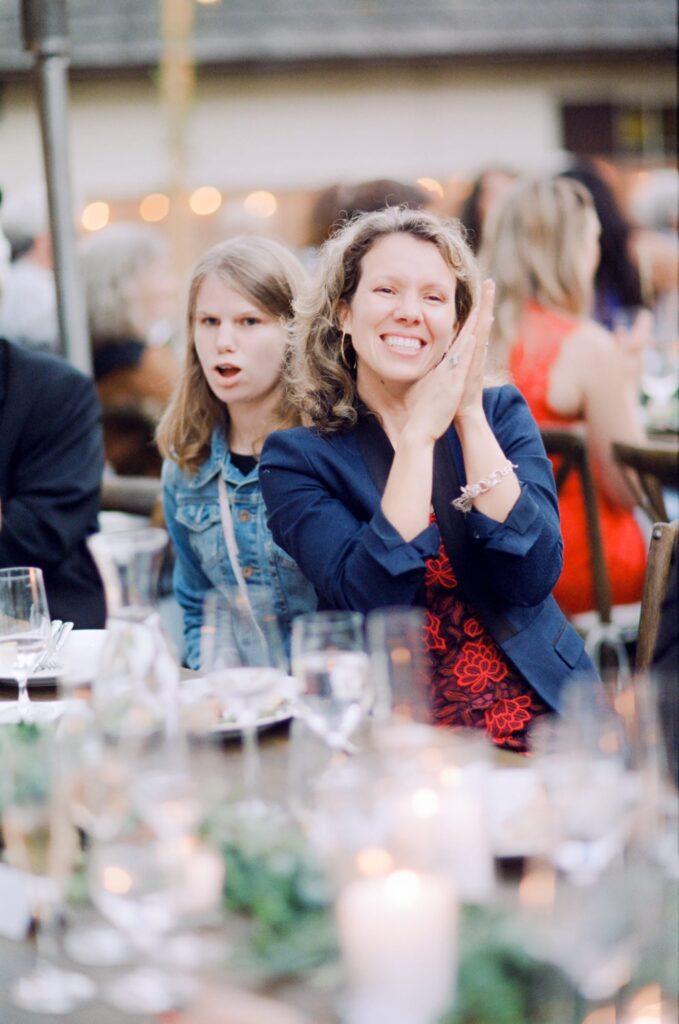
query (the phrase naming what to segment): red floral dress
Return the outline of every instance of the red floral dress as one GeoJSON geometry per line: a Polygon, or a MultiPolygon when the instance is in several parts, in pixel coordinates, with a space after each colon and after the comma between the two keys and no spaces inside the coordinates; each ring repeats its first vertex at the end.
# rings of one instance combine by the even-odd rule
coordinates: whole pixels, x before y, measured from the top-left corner
{"type": "Polygon", "coordinates": [[[508,660],[465,601],[456,593],[458,582],[442,542],[438,556],[427,560],[425,575],[426,601],[425,641],[432,661],[431,686],[431,703],[434,720],[437,724],[485,729],[494,743],[501,747],[523,752],[527,751],[527,735],[532,719],[551,710],[508,660]]]}

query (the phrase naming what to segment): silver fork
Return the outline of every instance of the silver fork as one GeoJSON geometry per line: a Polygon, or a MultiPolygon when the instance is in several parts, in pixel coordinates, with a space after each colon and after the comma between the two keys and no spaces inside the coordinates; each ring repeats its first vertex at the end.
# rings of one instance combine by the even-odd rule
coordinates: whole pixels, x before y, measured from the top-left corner
{"type": "Polygon", "coordinates": [[[63,667],[61,660],[57,655],[74,626],[74,622],[63,622],[55,632],[48,647],[43,656],[34,667],[32,672],[41,671],[54,671],[63,667]]]}

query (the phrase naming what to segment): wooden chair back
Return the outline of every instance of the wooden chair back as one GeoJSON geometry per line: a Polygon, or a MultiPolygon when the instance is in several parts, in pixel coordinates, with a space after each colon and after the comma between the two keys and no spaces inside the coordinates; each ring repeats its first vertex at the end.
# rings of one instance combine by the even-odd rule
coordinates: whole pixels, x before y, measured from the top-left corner
{"type": "Polygon", "coordinates": [[[648,670],[652,662],[660,621],[661,608],[667,593],[672,557],[676,555],[679,531],[679,519],[669,523],[655,523],[652,531],[642,597],[640,619],[635,662],[635,670],[640,673],[648,670]]]}
{"type": "Polygon", "coordinates": [[[652,523],[669,521],[663,494],[663,487],[679,490],[679,441],[663,441],[634,445],[617,442],[612,443],[612,451],[615,460],[622,470],[625,480],[635,501],[648,517],[652,523]]]}
{"type": "Polygon", "coordinates": [[[576,473],[580,479],[585,509],[587,528],[587,535],[591,559],[595,606],[601,623],[607,624],[611,622],[611,591],[605,559],[594,481],[585,437],[584,428],[574,427],[566,429],[543,427],[540,432],[548,455],[560,456],[560,461],[555,471],[556,488],[558,494],[571,473],[576,473]]]}

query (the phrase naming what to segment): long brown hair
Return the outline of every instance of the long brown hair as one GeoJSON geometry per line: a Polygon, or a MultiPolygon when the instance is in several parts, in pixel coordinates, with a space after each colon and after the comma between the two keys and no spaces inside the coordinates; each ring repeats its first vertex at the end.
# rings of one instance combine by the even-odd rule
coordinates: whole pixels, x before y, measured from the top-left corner
{"type": "Polygon", "coordinates": [[[476,262],[464,238],[463,230],[458,221],[444,221],[431,213],[399,206],[360,215],[343,227],[322,246],[315,277],[295,303],[295,319],[291,327],[293,354],[287,377],[291,392],[299,406],[304,423],[326,433],[352,426],[357,420],[357,401],[354,354],[349,337],[344,337],[339,322],[340,305],[350,302],[358,286],[363,258],[379,238],[402,232],[435,245],[456,279],[455,303],[458,331],[464,325],[477,299],[479,284],[476,262]]]}
{"type": "MultiPolygon", "coordinates": [[[[259,308],[287,325],[293,316],[293,301],[305,278],[305,271],[293,253],[276,241],[258,236],[237,236],[211,248],[199,259],[193,271],[189,288],[187,308],[187,342],[184,368],[178,388],[158,427],[156,440],[163,456],[177,462],[182,470],[194,474],[209,455],[212,431],[218,425],[228,428],[228,409],[212,392],[205,378],[194,344],[195,312],[198,292],[205,277],[213,272],[226,283],[245,295],[259,308]]],[[[283,386],[278,408],[273,422],[266,425],[266,432],[299,424],[299,416],[287,390],[283,386]]],[[[290,359],[291,340],[288,339],[283,361],[282,376],[290,359]]]]}

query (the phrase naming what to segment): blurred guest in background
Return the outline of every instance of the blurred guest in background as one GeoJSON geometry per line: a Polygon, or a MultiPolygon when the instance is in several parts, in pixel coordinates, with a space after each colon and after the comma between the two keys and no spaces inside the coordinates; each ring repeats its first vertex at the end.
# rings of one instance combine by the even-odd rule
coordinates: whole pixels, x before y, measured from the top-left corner
{"type": "Polygon", "coordinates": [[[87,549],[86,538],[96,530],[102,472],[104,463],[99,404],[93,382],[61,359],[51,355],[29,351],[0,338],[0,505],[3,513],[0,528],[0,568],[30,565],[43,569],[51,616],[74,622],[77,628],[102,628],[105,622],[105,608],[101,581],[87,549]]]}
{"type": "Polygon", "coordinates": [[[554,480],[534,419],[514,386],[484,388],[484,367],[493,306],[492,281],[479,288],[478,269],[457,222],[445,223],[430,213],[397,208],[360,216],[324,245],[312,288],[295,305],[296,360],[291,377],[307,426],[269,434],[262,453],[261,478],[272,533],[315,586],[322,608],[364,611],[396,605],[425,606],[426,638],[432,661],[430,703],[436,724],[484,729],[499,746],[525,751],[532,720],[559,705],[562,688],[572,676],[594,674],[582,641],[550,595],[561,568],[561,542],[554,480]]]}
{"type": "MultiPolygon", "coordinates": [[[[639,386],[642,352],[650,336],[652,316],[642,311],[630,332],[615,337],[588,317],[599,256],[599,222],[592,198],[582,185],[566,177],[553,180],[525,181],[513,186],[488,223],[481,255],[485,270],[495,280],[497,293],[492,353],[524,395],[538,423],[543,426],[585,422],[596,481],[606,561],[615,603],[632,603],[641,598],[647,547],[632,511],[632,498],[611,453],[611,441],[642,442],[644,434],[640,425],[639,386]]],[[[584,503],[580,483],[573,473],[560,493],[561,524],[564,541],[564,571],[555,589],[555,597],[569,615],[595,607],[584,503]]]]}
{"type": "Polygon", "coordinates": [[[24,346],[36,349],[59,351],[59,331],[46,194],[44,185],[36,184],[16,189],[4,196],[0,212],[0,221],[11,248],[11,261],[4,278],[2,304],[0,308],[0,334],[24,346]]]}
{"type": "Polygon", "coordinates": [[[653,310],[657,342],[677,343],[679,334],[679,174],[676,169],[664,168],[648,171],[638,177],[637,184],[630,197],[630,205],[634,220],[632,244],[639,267],[644,296],[653,310]]]}
{"type": "Polygon", "coordinates": [[[269,597],[286,638],[289,634],[293,617],[316,606],[314,591],[288,556],[275,545],[267,527],[259,480],[259,453],[265,437],[271,431],[297,422],[297,414],[282,386],[281,375],[287,356],[286,326],[292,316],[292,304],[305,273],[294,255],[276,241],[254,237],[235,237],[208,250],[195,266],[189,290],[186,358],[180,386],[158,429],[159,446],[166,460],[163,467],[165,521],[176,550],[175,594],[184,614],[185,660],[192,669],[200,666],[200,635],[205,594],[215,587],[249,602],[248,590],[263,590],[269,597]]]}
{"type": "Polygon", "coordinates": [[[467,242],[476,254],[481,246],[483,225],[492,208],[512,184],[516,177],[515,173],[506,168],[494,167],[481,171],[472,183],[472,187],[460,210],[459,217],[462,223],[467,230],[467,242]]]}
{"type": "Polygon", "coordinates": [[[599,246],[600,253],[594,281],[593,306],[591,312],[592,317],[611,331],[616,325],[618,312],[622,310],[636,312],[643,303],[643,296],[639,271],[632,247],[632,228],[612,189],[592,162],[581,160],[573,163],[561,176],[579,183],[585,187],[591,196],[600,227],[599,246]]]}
{"type": "Polygon", "coordinates": [[[428,207],[433,199],[432,194],[418,185],[390,179],[375,179],[352,185],[335,185],[323,191],[318,198],[311,214],[310,243],[314,246],[318,247],[345,222],[352,219],[358,213],[375,211],[392,206],[406,206],[413,209],[420,209],[428,207]]]}
{"type": "Polygon", "coordinates": [[[180,373],[180,363],[168,342],[171,334],[176,290],[164,239],[153,228],[131,223],[117,223],[82,240],[80,252],[96,384],[103,410],[106,460],[117,473],[135,475],[159,475],[161,462],[154,440],[155,427],[167,406],[180,373]]]}

